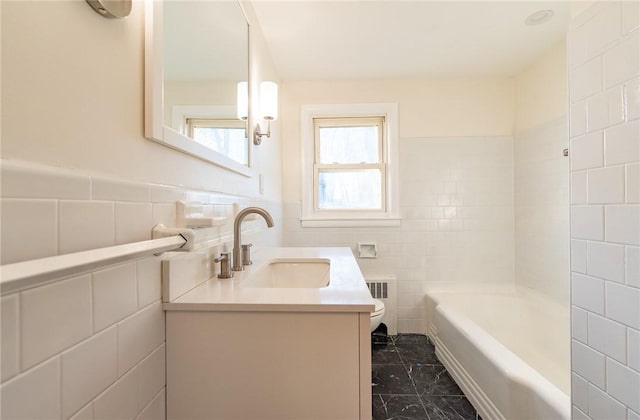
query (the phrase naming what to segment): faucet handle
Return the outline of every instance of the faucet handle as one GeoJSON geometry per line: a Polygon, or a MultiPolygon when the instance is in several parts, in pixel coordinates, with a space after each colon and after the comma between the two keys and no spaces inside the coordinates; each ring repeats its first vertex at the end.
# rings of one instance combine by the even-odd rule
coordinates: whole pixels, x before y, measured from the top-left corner
{"type": "Polygon", "coordinates": [[[220,256],[214,259],[214,262],[221,264],[221,269],[219,275],[218,273],[218,278],[226,279],[231,278],[235,275],[231,270],[231,263],[230,252],[225,253],[221,253],[220,256]]]}
{"type": "Polygon", "coordinates": [[[243,244],[241,245],[242,253],[242,264],[243,266],[252,264],[250,253],[250,249],[252,246],[251,242],[250,244],[243,244]]]}

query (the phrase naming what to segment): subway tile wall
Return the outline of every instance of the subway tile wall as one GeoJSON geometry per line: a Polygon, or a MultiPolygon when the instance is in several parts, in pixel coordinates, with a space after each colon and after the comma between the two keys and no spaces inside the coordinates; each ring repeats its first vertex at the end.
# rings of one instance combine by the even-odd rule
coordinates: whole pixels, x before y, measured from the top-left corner
{"type": "MultiPolygon", "coordinates": [[[[2,296],[0,303],[1,318],[0,417],[8,419],[26,418],[59,419],[160,419],[165,417],[165,318],[161,303],[161,257],[152,256],[120,264],[102,267],[94,271],[52,281],[46,285],[18,293],[2,296]]],[[[217,215],[230,215],[235,201],[243,205],[255,204],[267,208],[276,220],[276,228],[262,231],[251,225],[245,235],[256,244],[276,245],[280,242],[281,207],[278,203],[160,185],[132,183],[117,179],[107,179],[29,163],[3,160],[1,164],[2,175],[1,206],[1,262],[6,264],[106,246],[151,239],[151,228],[157,223],[175,227],[176,199],[209,202],[217,215]]],[[[224,243],[230,240],[232,226],[228,225],[210,229],[206,237],[224,243]]]]}
{"type": "Polygon", "coordinates": [[[515,283],[535,290],[553,298],[568,307],[569,303],[569,230],[569,211],[567,207],[569,200],[569,160],[563,156],[563,149],[568,147],[566,117],[562,117],[521,133],[517,133],[514,139],[514,189],[515,283]]]}
{"type": "Polygon", "coordinates": [[[357,256],[357,241],[372,241],[378,244],[378,257],[374,259],[357,259],[364,276],[376,277],[392,274],[397,278],[398,332],[426,333],[426,320],[424,298],[425,288],[443,282],[492,282],[513,283],[513,139],[509,137],[468,137],[464,138],[406,138],[400,140],[400,202],[402,222],[400,227],[368,228],[300,228],[300,203],[285,203],[283,243],[288,246],[351,246],[357,256]]]}
{"type": "Polygon", "coordinates": [[[575,419],[640,419],[640,345],[640,178],[640,119],[640,2],[597,2],[572,21],[568,39],[570,95],[570,117],[572,322],[572,412],[575,419]]]}

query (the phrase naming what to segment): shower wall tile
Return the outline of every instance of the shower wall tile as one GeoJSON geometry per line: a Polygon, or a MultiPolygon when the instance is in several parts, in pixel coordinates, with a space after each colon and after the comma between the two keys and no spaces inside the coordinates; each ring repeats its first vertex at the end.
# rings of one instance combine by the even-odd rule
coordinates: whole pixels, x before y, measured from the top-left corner
{"type": "Polygon", "coordinates": [[[580,239],[600,240],[604,239],[604,221],[603,206],[591,205],[593,206],[572,206],[571,211],[571,227],[572,237],[580,239]]]}
{"type": "Polygon", "coordinates": [[[596,169],[588,171],[588,200],[589,204],[598,204],[607,203],[620,204],[625,202],[625,179],[624,166],[615,166],[596,169]]]}
{"type": "Polygon", "coordinates": [[[589,417],[595,419],[626,419],[626,410],[625,406],[600,389],[590,384],[589,389],[589,417]]]}
{"type": "Polygon", "coordinates": [[[613,360],[607,360],[607,392],[628,407],[635,411],[640,411],[640,398],[637,397],[640,395],[640,373],[636,372],[613,360]]]}
{"type": "Polygon", "coordinates": [[[572,303],[575,305],[592,312],[599,314],[604,315],[605,296],[604,281],[600,279],[573,273],[572,277],[571,292],[572,303]]]}
{"type": "Polygon", "coordinates": [[[640,372],[640,331],[632,329],[627,329],[627,348],[628,360],[627,365],[631,368],[635,370],[636,372],[640,372]]]}
{"type": "Polygon", "coordinates": [[[640,245],[640,205],[613,205],[605,207],[605,239],[610,242],[633,245],[640,245]]]}
{"type": "Polygon", "coordinates": [[[605,144],[605,160],[607,165],[612,165],[624,163],[632,163],[640,160],[640,120],[635,120],[630,122],[616,126],[606,130],[605,135],[606,139],[605,144]]]}
{"type": "Polygon", "coordinates": [[[603,144],[603,132],[599,131],[582,136],[573,138],[570,141],[571,171],[598,167],[602,166],[604,161],[603,144]]]}
{"type": "Polygon", "coordinates": [[[640,24],[640,7],[637,2],[596,2],[571,22],[568,40],[568,56],[572,59],[570,78],[577,77],[570,95],[572,107],[570,126],[579,127],[586,118],[588,131],[599,137],[605,131],[601,143],[595,137],[585,142],[577,129],[571,132],[571,187],[583,191],[582,172],[587,171],[587,202],[603,209],[602,216],[590,216],[578,200],[571,201],[572,217],[577,216],[571,227],[571,253],[580,257],[572,265],[572,303],[588,312],[588,345],[572,340],[572,369],[575,374],[585,369],[584,362],[588,359],[598,364],[591,376],[580,375],[589,382],[588,409],[583,409],[583,386],[574,388],[572,392],[574,415],[591,419],[612,418],[633,419],[640,408],[639,340],[640,318],[640,214],[640,86],[640,32],[636,29],[640,24]],[[582,276],[584,243],[575,239],[588,239],[586,261],[588,276],[582,276]],[[597,61],[603,65],[598,79],[597,61]],[[581,102],[586,102],[586,109],[582,112],[581,102]]]}
{"type": "Polygon", "coordinates": [[[611,319],[617,321],[635,329],[640,331],[640,289],[630,287],[613,283],[607,282],[606,287],[606,316],[611,319]]]}
{"type": "Polygon", "coordinates": [[[590,132],[608,127],[623,122],[625,117],[623,94],[623,86],[618,86],[607,91],[596,95],[587,100],[587,132],[590,132]]]}
{"type": "Polygon", "coordinates": [[[625,195],[626,199],[626,203],[640,203],[640,163],[633,163],[625,165],[626,171],[625,175],[626,191],[625,195]]]}
{"type": "Polygon", "coordinates": [[[588,327],[589,331],[588,338],[588,345],[593,348],[618,361],[625,363],[627,359],[626,333],[626,329],[623,325],[594,314],[589,314],[588,327]]]}
{"type": "Polygon", "coordinates": [[[603,72],[605,89],[627,81],[640,73],[640,32],[636,31],[614,47],[610,49],[603,54],[603,72]]]}
{"type": "Polygon", "coordinates": [[[640,288],[640,247],[626,246],[625,267],[625,279],[627,285],[636,287],[640,288]]]}
{"type": "Polygon", "coordinates": [[[571,204],[587,204],[587,171],[581,171],[579,172],[573,172],[571,175],[571,204]]]}
{"type": "Polygon", "coordinates": [[[625,246],[598,242],[589,242],[587,246],[587,273],[591,276],[613,281],[620,283],[624,283],[624,274],[625,246]]]}
{"type": "Polygon", "coordinates": [[[468,282],[509,284],[513,282],[513,223],[513,137],[463,137],[459,138],[400,138],[400,198],[401,226],[396,228],[300,228],[300,203],[285,203],[284,246],[346,246],[355,250],[359,241],[372,241],[378,244],[378,257],[374,259],[357,259],[365,278],[393,275],[397,278],[398,332],[424,333],[427,327],[424,312],[424,288],[441,282],[454,283],[468,282]]]}
{"type": "Polygon", "coordinates": [[[605,356],[584,344],[583,344],[574,340],[572,342],[572,352],[571,357],[573,371],[586,379],[591,383],[596,385],[603,390],[605,386],[605,356]]]}
{"type": "Polygon", "coordinates": [[[583,411],[588,412],[588,405],[589,401],[588,396],[588,383],[585,379],[574,373],[572,375],[571,387],[573,395],[573,399],[574,405],[583,411]]]}

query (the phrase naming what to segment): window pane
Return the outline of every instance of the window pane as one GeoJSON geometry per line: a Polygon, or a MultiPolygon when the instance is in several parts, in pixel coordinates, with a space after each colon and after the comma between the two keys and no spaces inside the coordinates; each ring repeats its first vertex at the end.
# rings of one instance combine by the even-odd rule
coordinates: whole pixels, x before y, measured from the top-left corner
{"type": "Polygon", "coordinates": [[[381,184],[381,171],[377,169],[368,170],[336,171],[320,170],[319,175],[319,179],[318,204],[320,209],[382,209],[381,184]]]}
{"type": "Polygon", "coordinates": [[[378,126],[345,126],[343,127],[319,127],[319,163],[325,163],[329,164],[338,163],[379,163],[379,147],[378,126]]]}
{"type": "Polygon", "coordinates": [[[193,126],[193,139],[197,142],[222,154],[244,165],[248,165],[248,142],[245,136],[245,128],[231,128],[205,127],[193,126]]]}

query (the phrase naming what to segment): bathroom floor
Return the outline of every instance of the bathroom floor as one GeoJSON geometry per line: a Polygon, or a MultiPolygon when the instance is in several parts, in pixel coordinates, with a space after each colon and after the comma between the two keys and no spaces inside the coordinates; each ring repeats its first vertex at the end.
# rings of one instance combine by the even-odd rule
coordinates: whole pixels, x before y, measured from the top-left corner
{"type": "Polygon", "coordinates": [[[406,420],[415,419],[444,420],[454,419],[459,420],[482,420],[473,407],[436,357],[435,348],[425,335],[413,334],[400,334],[396,336],[390,336],[386,344],[372,344],[372,400],[373,420],[406,420]]]}

